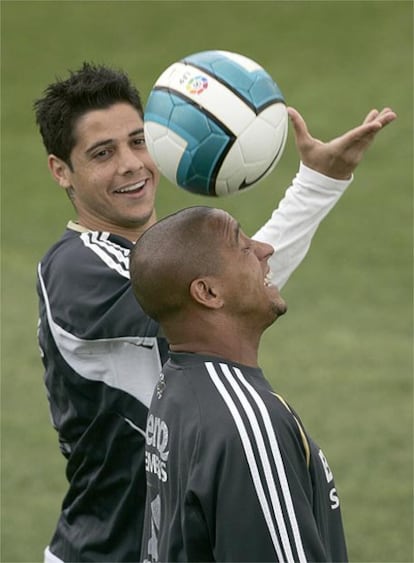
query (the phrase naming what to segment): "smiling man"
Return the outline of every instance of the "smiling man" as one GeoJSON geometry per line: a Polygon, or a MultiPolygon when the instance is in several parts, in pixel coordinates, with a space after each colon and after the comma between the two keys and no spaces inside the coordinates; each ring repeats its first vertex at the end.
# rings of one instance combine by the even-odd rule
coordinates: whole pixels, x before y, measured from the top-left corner
{"type": "Polygon", "coordinates": [[[149,409],[146,444],[147,499],[141,560],[147,562],[172,561],[321,562],[346,562],[347,555],[339,502],[333,478],[326,479],[327,462],[321,451],[307,434],[300,420],[283,399],[275,394],[258,365],[258,350],[262,333],[287,310],[277,287],[268,281],[269,259],[275,251],[271,245],[250,239],[242,232],[234,218],[223,211],[202,207],[193,207],[169,216],[147,230],[131,252],[131,282],[138,300],[145,311],[159,321],[170,343],[171,355],[162,372],[149,409]],[[174,263],[176,276],[169,275],[174,263]],[[336,495],[332,505],[332,489],[336,495]]]}
{"type": "Polygon", "coordinates": [[[80,116],[73,131],[75,143],[69,158],[65,159],[50,153],[48,160],[49,168],[60,186],[67,190],[77,211],[78,221],[84,228],[95,231],[108,231],[133,241],[137,240],[142,232],[156,220],[154,207],[156,187],[159,180],[159,173],[146,148],[142,117],[130,103],[120,102],[107,108],[91,110],[80,116]]]}
{"type": "MultiPolygon", "coordinates": [[[[159,174],[147,150],[143,134],[143,110],[139,94],[123,71],[86,63],[67,78],[50,84],[35,105],[36,118],[48,156],[48,165],[53,177],[71,199],[76,217],[46,253],[38,266],[39,340],[45,372],[45,381],[53,424],[58,433],[60,448],[67,461],[68,489],[50,545],[44,553],[48,562],[118,562],[137,561],[139,557],[146,491],[144,454],[146,421],[149,403],[162,366],[167,358],[168,347],[156,321],[146,314],[135,300],[130,283],[129,254],[135,243],[156,221],[155,198],[159,174]]],[[[396,117],[390,109],[371,111],[362,125],[324,144],[312,137],[299,113],[289,107],[301,162],[299,171],[278,208],[255,236],[276,249],[268,262],[277,286],[282,286],[305,256],[317,227],[351,182],[352,173],[380,129],[396,117]]],[[[177,274],[172,264],[170,275],[177,274]]],[[[245,273],[239,281],[245,283],[245,273]]]]}

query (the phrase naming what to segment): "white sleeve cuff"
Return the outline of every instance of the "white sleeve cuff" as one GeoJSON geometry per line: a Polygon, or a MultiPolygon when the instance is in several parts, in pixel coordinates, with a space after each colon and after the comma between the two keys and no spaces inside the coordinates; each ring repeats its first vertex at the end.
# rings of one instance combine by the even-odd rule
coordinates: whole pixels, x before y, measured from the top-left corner
{"type": "Polygon", "coordinates": [[[322,188],[323,189],[336,190],[343,192],[350,184],[353,180],[353,174],[349,179],[345,180],[334,179],[312,169],[300,162],[299,170],[297,176],[302,180],[304,184],[309,184],[309,186],[315,186],[318,190],[322,188]]]}

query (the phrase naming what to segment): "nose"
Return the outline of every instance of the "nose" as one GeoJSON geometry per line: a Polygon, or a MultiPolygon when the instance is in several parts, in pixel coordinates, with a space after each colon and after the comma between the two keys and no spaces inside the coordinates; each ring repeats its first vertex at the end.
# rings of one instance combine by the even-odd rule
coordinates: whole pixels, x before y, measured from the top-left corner
{"type": "Polygon", "coordinates": [[[120,149],[118,165],[118,170],[121,175],[132,173],[144,167],[144,163],[141,157],[140,151],[134,150],[129,146],[127,146],[121,150],[120,149]]]}
{"type": "Polygon", "coordinates": [[[256,255],[258,256],[259,260],[267,260],[274,252],[274,247],[268,243],[256,241],[256,255]]]}

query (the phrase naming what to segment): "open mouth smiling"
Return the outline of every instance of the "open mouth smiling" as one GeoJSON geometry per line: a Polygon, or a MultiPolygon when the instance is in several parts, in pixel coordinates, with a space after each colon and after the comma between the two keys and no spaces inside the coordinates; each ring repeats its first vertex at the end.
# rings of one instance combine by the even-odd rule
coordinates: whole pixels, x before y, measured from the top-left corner
{"type": "Polygon", "coordinates": [[[119,194],[132,194],[141,192],[147,182],[147,180],[145,179],[130,185],[126,186],[116,189],[114,193],[119,194]]]}
{"type": "Polygon", "coordinates": [[[266,275],[264,279],[264,284],[267,288],[268,287],[272,286],[272,282],[271,281],[273,277],[272,272],[269,270],[266,275]]]}

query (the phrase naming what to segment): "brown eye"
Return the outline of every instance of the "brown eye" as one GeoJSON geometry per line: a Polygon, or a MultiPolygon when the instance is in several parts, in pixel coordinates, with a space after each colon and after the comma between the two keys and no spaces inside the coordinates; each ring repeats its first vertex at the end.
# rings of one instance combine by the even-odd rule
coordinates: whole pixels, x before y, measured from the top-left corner
{"type": "Polygon", "coordinates": [[[93,154],[93,159],[100,160],[105,160],[110,157],[113,151],[109,148],[103,148],[93,154]]]}
{"type": "Polygon", "coordinates": [[[145,138],[138,138],[134,140],[134,145],[140,148],[145,146],[145,138]]]}

